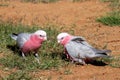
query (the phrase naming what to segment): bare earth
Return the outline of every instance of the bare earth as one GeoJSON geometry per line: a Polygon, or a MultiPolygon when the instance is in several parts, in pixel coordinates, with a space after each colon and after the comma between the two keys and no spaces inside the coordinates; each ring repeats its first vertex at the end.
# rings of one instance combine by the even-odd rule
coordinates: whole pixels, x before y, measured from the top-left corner
{"type": "MultiPolygon", "coordinates": [[[[99,47],[97,48],[102,48],[106,45],[107,45],[107,49],[113,50],[112,51],[111,55],[115,56],[120,54],[120,28],[119,26],[113,27],[111,27],[103,25],[102,24],[95,21],[96,19],[97,18],[105,14],[110,11],[110,8],[107,3],[100,2],[100,0],[88,0],[81,2],[73,3],[68,0],[64,0],[56,3],[45,4],[41,3],[36,4],[30,3],[23,3],[14,1],[6,2],[0,1],[0,3],[9,5],[7,6],[0,6],[0,19],[4,20],[5,21],[16,23],[19,22],[23,24],[32,25],[34,24],[39,25],[46,25],[44,24],[50,23],[61,26],[66,26],[64,29],[64,31],[68,31],[69,29],[70,28],[75,31],[75,34],[78,35],[85,37],[88,42],[93,45],[99,47]]],[[[53,80],[120,80],[120,70],[119,68],[115,68],[108,66],[104,66],[86,65],[84,66],[72,64],[69,66],[64,68],[60,68],[60,70],[51,70],[41,71],[30,73],[36,77],[37,77],[41,79],[42,80],[47,80],[47,78],[51,78],[53,80]],[[65,70],[66,72],[67,70],[71,73],[67,74],[65,74],[65,70]]],[[[8,74],[7,70],[0,70],[0,77],[4,76],[8,74]]],[[[12,73],[15,70],[11,70],[12,73]]]]}

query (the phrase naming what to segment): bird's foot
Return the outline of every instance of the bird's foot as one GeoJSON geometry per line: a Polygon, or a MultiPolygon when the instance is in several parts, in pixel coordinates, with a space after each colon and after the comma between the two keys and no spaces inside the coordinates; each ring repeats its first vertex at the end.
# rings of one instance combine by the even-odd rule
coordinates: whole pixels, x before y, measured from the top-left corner
{"type": "Polygon", "coordinates": [[[40,63],[40,62],[39,58],[34,57],[36,58],[35,59],[38,63],[39,65],[40,63]]]}

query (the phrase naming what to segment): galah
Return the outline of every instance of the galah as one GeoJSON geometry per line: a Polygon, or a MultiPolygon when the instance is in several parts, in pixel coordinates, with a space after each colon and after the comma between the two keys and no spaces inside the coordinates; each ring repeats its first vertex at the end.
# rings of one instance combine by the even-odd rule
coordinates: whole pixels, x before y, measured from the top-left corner
{"type": "Polygon", "coordinates": [[[41,30],[37,30],[36,32],[32,33],[18,33],[20,34],[13,33],[11,34],[11,38],[15,40],[16,40],[16,42],[22,53],[22,55],[26,60],[25,55],[26,55],[30,52],[32,52],[30,51],[34,52],[35,60],[36,58],[39,63],[38,53],[37,53],[39,48],[40,48],[43,42],[43,41],[47,40],[47,35],[45,31],[41,30]]]}
{"type": "Polygon", "coordinates": [[[65,52],[67,56],[67,58],[68,58],[74,62],[74,61],[84,65],[85,63],[86,65],[87,61],[92,61],[94,59],[102,57],[106,57],[110,55],[108,53],[112,51],[110,50],[103,50],[97,49],[93,47],[87,42],[86,41],[83,37],[79,36],[74,36],[69,34],[65,32],[61,32],[63,33],[58,34],[57,39],[58,43],[59,43],[64,46],[65,52]]]}

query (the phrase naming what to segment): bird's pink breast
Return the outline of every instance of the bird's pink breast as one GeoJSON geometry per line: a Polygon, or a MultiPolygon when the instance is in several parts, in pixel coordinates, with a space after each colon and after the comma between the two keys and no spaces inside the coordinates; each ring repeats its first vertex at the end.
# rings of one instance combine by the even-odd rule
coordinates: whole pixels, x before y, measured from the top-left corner
{"type": "Polygon", "coordinates": [[[37,35],[32,35],[34,36],[31,36],[29,40],[24,44],[22,48],[22,52],[26,53],[31,51],[35,51],[35,50],[39,49],[43,41],[42,39],[39,39],[37,35]]]}
{"type": "Polygon", "coordinates": [[[73,60],[73,59],[69,54],[66,48],[65,49],[65,45],[72,39],[72,36],[68,36],[67,37],[66,36],[62,42],[63,46],[64,44],[64,51],[66,55],[67,59],[73,60]]]}

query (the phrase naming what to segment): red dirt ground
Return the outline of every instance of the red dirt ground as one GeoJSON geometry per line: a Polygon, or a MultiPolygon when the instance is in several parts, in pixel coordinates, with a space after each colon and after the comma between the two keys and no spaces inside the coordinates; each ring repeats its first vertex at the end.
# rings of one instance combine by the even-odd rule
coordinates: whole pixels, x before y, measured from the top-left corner
{"type": "MultiPolygon", "coordinates": [[[[113,27],[111,27],[103,25],[102,24],[95,21],[96,19],[97,18],[103,15],[104,15],[111,10],[107,3],[100,2],[100,0],[88,0],[81,2],[74,3],[68,0],[64,0],[56,3],[43,4],[43,3],[34,4],[32,3],[23,3],[15,1],[6,2],[2,1],[0,1],[0,4],[6,4],[9,6],[0,6],[0,19],[3,19],[1,20],[15,23],[21,22],[19,23],[30,25],[36,24],[37,25],[44,25],[50,23],[61,26],[65,26],[63,31],[67,31],[71,29],[74,30],[75,34],[81,36],[85,37],[87,41],[91,44],[100,48],[104,47],[107,43],[107,49],[113,50],[112,51],[111,55],[119,55],[120,53],[120,28],[119,26],[113,27]]],[[[34,72],[31,74],[35,77],[41,78],[39,79],[42,80],[47,80],[47,78],[50,78],[52,80],[120,80],[120,70],[119,68],[115,68],[108,66],[102,66],[86,65],[84,66],[71,64],[70,66],[63,68],[62,68],[59,70],[50,70],[34,72]],[[71,72],[69,74],[65,74],[65,70],[66,72],[67,70],[71,72]]],[[[0,76],[2,76],[8,74],[7,71],[0,70],[0,76]]]]}

